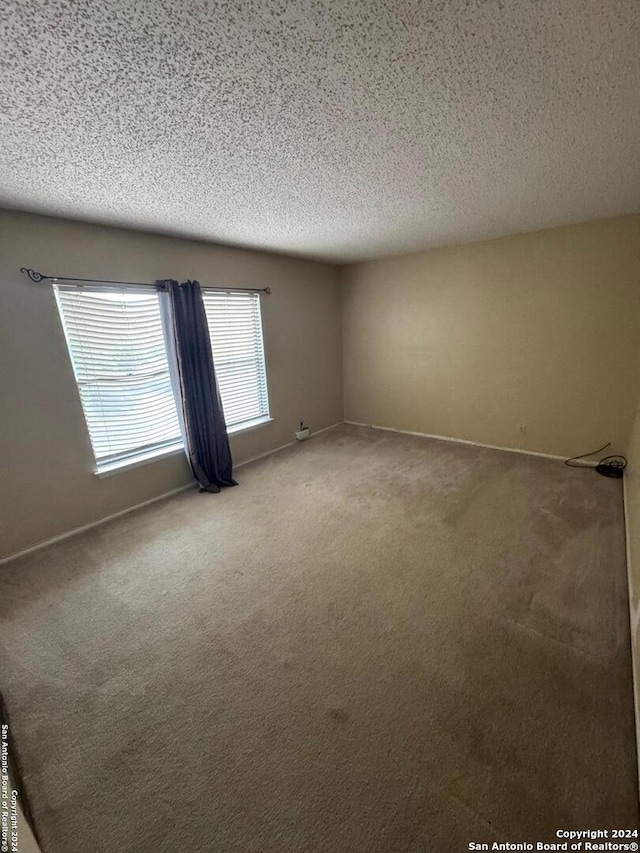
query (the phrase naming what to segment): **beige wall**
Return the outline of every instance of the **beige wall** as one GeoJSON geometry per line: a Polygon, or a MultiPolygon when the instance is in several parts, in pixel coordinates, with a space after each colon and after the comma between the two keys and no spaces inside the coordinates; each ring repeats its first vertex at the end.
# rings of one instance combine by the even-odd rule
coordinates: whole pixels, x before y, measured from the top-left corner
{"type": "Polygon", "coordinates": [[[625,492],[628,528],[627,533],[627,550],[632,570],[630,579],[631,599],[631,606],[635,621],[634,629],[637,629],[640,616],[640,405],[637,410],[632,430],[627,453],[629,463],[625,475],[625,492]]]}
{"type": "Polygon", "coordinates": [[[18,271],[22,265],[67,276],[151,281],[160,278],[195,278],[204,283],[237,286],[271,286],[273,294],[263,299],[264,340],[273,423],[231,438],[236,463],[291,441],[299,419],[306,418],[314,431],[342,420],[342,371],[339,288],[336,267],[292,258],[0,210],[0,558],[61,533],[109,515],[190,482],[186,461],[179,455],[100,479],[92,473],[94,462],[51,286],[32,283],[18,271]]]}
{"type": "Polygon", "coordinates": [[[354,421],[560,455],[582,454],[611,440],[614,450],[625,450],[633,418],[638,371],[640,216],[630,216],[350,266],[343,270],[343,323],[345,419],[354,421]]]}
{"type": "MultiPolygon", "coordinates": [[[[625,473],[625,499],[627,543],[627,555],[629,574],[631,637],[634,671],[634,686],[636,706],[636,726],[640,768],[640,398],[628,446],[628,467],[625,473]]],[[[640,376],[636,385],[640,390],[640,376]]]]}

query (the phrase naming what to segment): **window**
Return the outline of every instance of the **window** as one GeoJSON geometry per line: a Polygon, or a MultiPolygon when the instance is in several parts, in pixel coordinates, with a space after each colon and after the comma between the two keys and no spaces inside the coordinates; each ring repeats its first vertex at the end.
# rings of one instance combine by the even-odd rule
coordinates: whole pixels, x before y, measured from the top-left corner
{"type": "MultiPolygon", "coordinates": [[[[166,348],[158,293],[152,289],[120,288],[85,288],[58,284],[54,288],[98,470],[103,472],[180,448],[183,444],[166,348]]],[[[269,420],[269,410],[259,297],[258,293],[202,291],[214,361],[227,427],[231,433],[269,420]]]]}
{"type": "Polygon", "coordinates": [[[55,291],[98,470],[182,446],[181,432],[170,378],[157,291],[139,292],[132,289],[95,290],[57,285],[55,291]]]}
{"type": "Polygon", "coordinates": [[[259,293],[210,291],[203,290],[203,297],[212,346],[213,358],[227,426],[230,432],[269,420],[269,409],[260,307],[259,293]]]}

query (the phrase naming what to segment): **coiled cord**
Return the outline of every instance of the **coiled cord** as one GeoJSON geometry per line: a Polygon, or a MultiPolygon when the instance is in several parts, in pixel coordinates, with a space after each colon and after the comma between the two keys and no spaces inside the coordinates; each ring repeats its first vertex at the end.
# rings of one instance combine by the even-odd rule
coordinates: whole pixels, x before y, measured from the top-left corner
{"type": "MultiPolygon", "coordinates": [[[[620,455],[610,455],[602,458],[595,467],[596,472],[605,477],[621,479],[623,477],[627,462],[626,456],[620,455]]],[[[601,452],[611,446],[611,441],[600,448],[591,452],[572,457],[563,462],[569,467],[585,467],[581,465],[576,464],[578,460],[583,459],[601,452]]]]}

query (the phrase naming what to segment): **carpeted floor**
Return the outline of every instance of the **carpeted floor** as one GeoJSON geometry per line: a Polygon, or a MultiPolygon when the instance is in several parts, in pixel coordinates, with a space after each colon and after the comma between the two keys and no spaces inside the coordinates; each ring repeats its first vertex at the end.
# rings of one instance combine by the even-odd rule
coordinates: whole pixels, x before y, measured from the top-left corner
{"type": "Polygon", "coordinates": [[[636,827],[638,814],[621,486],[586,469],[568,469],[556,461],[345,426],[238,470],[239,487],[216,495],[184,493],[0,568],[1,680],[44,853],[174,853],[179,850],[224,853],[464,851],[471,841],[554,840],[557,828],[636,827]]]}

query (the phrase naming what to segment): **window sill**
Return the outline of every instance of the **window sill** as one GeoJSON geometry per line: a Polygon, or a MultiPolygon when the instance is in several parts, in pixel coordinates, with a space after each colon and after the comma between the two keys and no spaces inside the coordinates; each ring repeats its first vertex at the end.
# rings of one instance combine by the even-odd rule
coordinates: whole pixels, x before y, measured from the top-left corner
{"type": "Polygon", "coordinates": [[[269,416],[265,416],[252,421],[244,422],[241,424],[228,428],[228,434],[232,435],[247,431],[250,431],[272,422],[273,418],[269,416]]]}
{"type": "Polygon", "coordinates": [[[102,478],[106,477],[138,467],[151,461],[155,461],[177,455],[184,452],[182,441],[170,446],[148,451],[119,461],[104,464],[96,468],[94,473],[97,477],[102,478]]]}
{"type": "MultiPolygon", "coordinates": [[[[184,447],[182,442],[170,446],[150,451],[115,462],[103,464],[95,469],[94,474],[100,478],[108,477],[114,474],[127,471],[148,463],[180,454],[184,452],[184,447]]],[[[273,418],[267,416],[229,428],[228,430],[229,436],[253,430],[272,422],[273,418]]]]}

